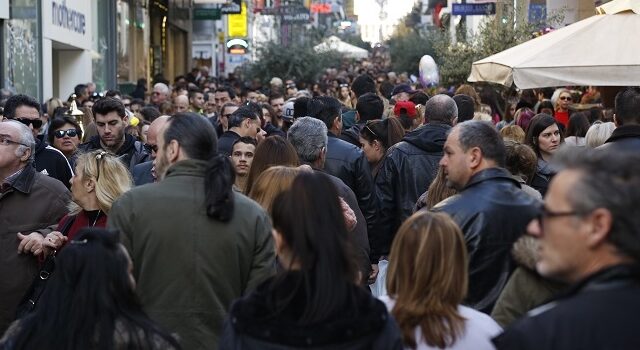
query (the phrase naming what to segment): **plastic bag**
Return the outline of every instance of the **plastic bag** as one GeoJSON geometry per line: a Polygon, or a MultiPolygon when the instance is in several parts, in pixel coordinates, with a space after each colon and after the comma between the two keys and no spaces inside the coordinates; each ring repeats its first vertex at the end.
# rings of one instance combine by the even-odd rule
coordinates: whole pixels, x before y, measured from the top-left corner
{"type": "Polygon", "coordinates": [[[373,295],[377,298],[387,295],[386,282],[386,277],[388,265],[388,260],[380,260],[378,264],[379,272],[376,281],[372,284],[370,286],[373,295]]]}

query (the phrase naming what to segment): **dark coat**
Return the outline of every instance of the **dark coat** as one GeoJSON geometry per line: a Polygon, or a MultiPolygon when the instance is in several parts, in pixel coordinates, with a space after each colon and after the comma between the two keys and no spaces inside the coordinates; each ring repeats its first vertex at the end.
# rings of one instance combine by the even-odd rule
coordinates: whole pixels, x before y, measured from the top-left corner
{"type": "Polygon", "coordinates": [[[348,142],[357,147],[361,147],[359,136],[360,138],[360,131],[364,126],[367,123],[363,122],[359,122],[341,133],[339,138],[347,142],[348,142]]]}
{"type": "Polygon", "coordinates": [[[638,333],[638,325],[640,321],[640,266],[618,265],[597,272],[576,285],[563,296],[550,303],[533,310],[524,318],[518,321],[493,340],[498,349],[532,350],[537,349],[555,350],[592,349],[640,349],[640,337],[638,333]]]}
{"type": "Polygon", "coordinates": [[[241,136],[235,132],[231,130],[227,130],[219,137],[218,142],[218,153],[228,156],[231,156],[233,149],[233,145],[237,140],[241,138],[241,136]]]}
{"type": "Polygon", "coordinates": [[[135,186],[143,185],[149,183],[153,183],[155,180],[152,173],[152,169],[154,165],[152,160],[139,164],[134,167],[132,171],[132,175],[134,182],[135,186]]]}
{"type": "Polygon", "coordinates": [[[376,177],[375,186],[376,195],[379,203],[378,232],[380,243],[374,252],[377,256],[389,254],[390,247],[397,230],[402,222],[407,218],[412,215],[414,206],[420,195],[426,191],[437,173],[438,164],[443,154],[443,147],[451,126],[444,124],[427,124],[406,135],[401,142],[389,148],[376,177]]]}
{"type": "Polygon", "coordinates": [[[37,258],[30,254],[17,254],[19,242],[17,232],[27,234],[56,224],[67,212],[66,206],[70,198],[68,190],[57,180],[37,172],[35,168],[28,164],[16,179],[11,189],[4,193],[0,193],[0,334],[4,332],[14,318],[17,306],[33,280],[38,270],[37,258]]]}
{"type": "Polygon", "coordinates": [[[640,125],[622,125],[614,130],[612,134],[603,145],[599,146],[598,149],[606,150],[625,151],[636,151],[640,150],[640,125]]]}
{"type": "Polygon", "coordinates": [[[73,175],[73,170],[69,162],[63,153],[53,147],[49,146],[44,142],[36,139],[35,157],[34,158],[35,162],[33,164],[37,171],[49,176],[60,181],[65,187],[70,188],[70,183],[69,181],[73,175]]]}
{"type": "Polygon", "coordinates": [[[465,304],[482,312],[489,314],[516,265],[510,253],[512,246],[519,237],[526,232],[526,227],[537,214],[538,201],[523,191],[517,182],[506,169],[498,168],[489,168],[475,174],[460,193],[446,199],[435,206],[432,210],[444,212],[450,215],[459,226],[464,234],[469,258],[469,289],[465,304]]]}
{"type": "Polygon", "coordinates": [[[334,349],[338,350],[355,349],[380,350],[402,349],[401,337],[398,327],[388,313],[384,304],[360,287],[352,286],[355,300],[321,324],[302,325],[299,321],[301,311],[305,304],[307,294],[304,287],[299,288],[289,305],[278,313],[270,301],[275,298],[280,300],[288,296],[292,289],[299,283],[300,275],[295,272],[289,272],[281,283],[275,284],[272,279],[259,286],[256,290],[246,297],[235,302],[231,308],[220,343],[220,349],[236,350],[245,349],[283,350],[300,349],[334,349]]]}
{"type": "MultiPolygon", "coordinates": [[[[151,157],[144,147],[142,142],[136,140],[132,135],[125,133],[125,140],[123,144],[116,153],[116,155],[131,172],[136,165],[148,161],[151,157]]],[[[79,151],[84,152],[88,152],[102,149],[99,135],[96,135],[87,142],[79,146],[79,151]]]]}
{"type": "Polygon", "coordinates": [[[536,172],[533,177],[531,181],[531,187],[538,191],[544,197],[548,188],[550,182],[553,177],[557,172],[552,165],[545,161],[541,158],[538,158],[536,172]]]}
{"type": "Polygon", "coordinates": [[[376,240],[373,236],[376,225],[377,205],[374,191],[372,175],[366,158],[361,150],[345,141],[339,139],[333,134],[329,132],[326,156],[324,167],[324,171],[342,180],[354,193],[357,199],[358,205],[364,216],[371,245],[375,245],[376,240]]]}
{"type": "Polygon", "coordinates": [[[266,137],[273,136],[279,136],[285,139],[287,138],[287,136],[285,132],[281,129],[274,125],[270,123],[266,123],[263,129],[266,133],[266,137]]]}
{"type": "Polygon", "coordinates": [[[189,159],[171,165],[162,181],[133,188],[121,196],[113,205],[108,218],[108,227],[120,229],[122,242],[130,253],[133,263],[133,271],[137,282],[136,291],[148,315],[171,333],[178,333],[183,349],[215,349],[227,311],[233,300],[245,294],[271,275],[276,261],[269,217],[258,204],[241,194],[233,193],[234,210],[230,222],[222,222],[206,216],[204,182],[205,170],[208,162],[189,159]]]}

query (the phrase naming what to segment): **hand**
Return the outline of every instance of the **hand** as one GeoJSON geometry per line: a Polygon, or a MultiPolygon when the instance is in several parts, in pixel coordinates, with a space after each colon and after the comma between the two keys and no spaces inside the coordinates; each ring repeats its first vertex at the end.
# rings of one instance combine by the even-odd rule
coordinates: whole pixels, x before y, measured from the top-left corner
{"type": "Polygon", "coordinates": [[[47,255],[51,254],[53,250],[54,251],[59,249],[67,242],[68,238],[61,233],[57,231],[53,231],[46,236],[42,244],[43,252],[47,255]]]}
{"type": "Polygon", "coordinates": [[[371,265],[372,269],[370,275],[369,275],[367,283],[370,285],[374,283],[375,283],[376,280],[379,272],[379,269],[378,264],[373,264],[371,265]]]}
{"type": "Polygon", "coordinates": [[[18,254],[22,253],[27,254],[31,253],[34,255],[39,255],[42,251],[42,243],[44,239],[42,235],[37,232],[33,232],[28,235],[24,235],[18,231],[17,237],[20,241],[18,248],[18,254]]]}

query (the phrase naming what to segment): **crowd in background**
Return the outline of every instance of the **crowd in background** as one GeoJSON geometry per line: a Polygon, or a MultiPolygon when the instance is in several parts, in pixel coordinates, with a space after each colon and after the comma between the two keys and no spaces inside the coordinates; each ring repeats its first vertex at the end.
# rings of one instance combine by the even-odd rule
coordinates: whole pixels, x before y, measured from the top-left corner
{"type": "Polygon", "coordinates": [[[26,95],[7,96],[1,102],[3,110],[0,126],[0,233],[2,240],[0,329],[4,332],[0,347],[8,349],[54,348],[253,349],[316,348],[349,349],[432,349],[637,348],[640,344],[628,325],[638,320],[640,279],[640,224],[633,205],[640,198],[637,151],[640,143],[640,88],[625,88],[616,95],[615,109],[604,109],[596,87],[524,90],[503,95],[490,86],[461,85],[450,89],[419,86],[410,76],[386,71],[380,59],[326,69],[315,83],[273,77],[265,86],[259,80],[217,79],[198,68],[170,82],[158,75],[150,85],[143,78],[129,95],[113,90],[98,92],[92,83],[78,85],[69,99],[52,98],[42,103],[26,95]]]}

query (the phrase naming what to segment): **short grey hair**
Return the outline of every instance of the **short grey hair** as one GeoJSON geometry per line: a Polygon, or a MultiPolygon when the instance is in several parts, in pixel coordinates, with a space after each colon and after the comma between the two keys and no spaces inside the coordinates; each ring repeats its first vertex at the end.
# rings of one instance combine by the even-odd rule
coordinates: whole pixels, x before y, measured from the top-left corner
{"type": "Polygon", "coordinates": [[[559,149],[554,155],[552,163],[562,170],[572,170],[580,172],[580,177],[571,189],[567,189],[567,200],[579,215],[587,215],[596,209],[601,208],[607,209],[612,215],[611,229],[607,238],[620,252],[636,261],[640,261],[640,217],[637,213],[637,202],[640,197],[640,155],[632,151],[624,151],[608,149],[582,149],[575,147],[565,147],[559,149]]]}
{"type": "Polygon", "coordinates": [[[170,91],[169,87],[166,84],[162,83],[156,83],[153,88],[154,90],[157,88],[161,90],[164,94],[169,95],[170,91]]]}
{"type": "Polygon", "coordinates": [[[456,125],[455,129],[457,129],[460,146],[465,153],[469,148],[478,147],[481,151],[484,158],[494,161],[498,167],[505,167],[506,149],[503,141],[497,130],[491,122],[471,120],[456,125]]]}
{"type": "Polygon", "coordinates": [[[457,106],[455,102],[452,98],[447,95],[443,94],[439,94],[434,96],[427,101],[425,105],[425,115],[429,122],[434,121],[441,122],[452,125],[454,119],[458,117],[458,110],[457,106]]]}
{"type": "Polygon", "coordinates": [[[30,151],[30,157],[29,161],[33,161],[35,156],[35,140],[33,136],[32,131],[27,126],[20,122],[13,120],[8,120],[4,123],[9,123],[17,128],[19,132],[20,136],[19,140],[15,142],[19,142],[21,143],[16,149],[14,154],[18,157],[22,157],[28,148],[30,151]]]}
{"type": "Polygon", "coordinates": [[[322,149],[326,147],[328,142],[327,127],[321,120],[310,117],[303,117],[297,119],[288,131],[288,139],[295,149],[301,161],[309,163],[315,162],[320,156],[322,149]]]}

